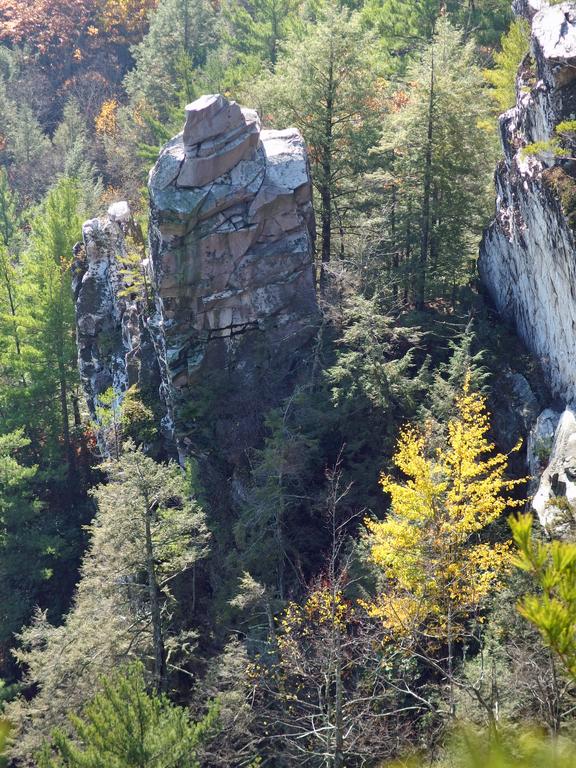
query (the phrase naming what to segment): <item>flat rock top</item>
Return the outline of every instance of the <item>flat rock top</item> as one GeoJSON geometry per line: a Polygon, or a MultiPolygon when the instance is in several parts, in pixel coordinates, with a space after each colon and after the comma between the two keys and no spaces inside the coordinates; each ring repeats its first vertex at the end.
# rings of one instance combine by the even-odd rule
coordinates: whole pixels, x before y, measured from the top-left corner
{"type": "Polygon", "coordinates": [[[217,136],[225,134],[243,124],[245,120],[239,105],[235,101],[230,101],[219,94],[210,94],[202,96],[185,107],[186,119],[183,134],[183,142],[186,147],[192,146],[217,136]]]}
{"type": "Polygon", "coordinates": [[[576,4],[567,2],[544,8],[535,15],[532,26],[532,34],[545,59],[564,61],[576,58],[576,4]]]}
{"type": "Polygon", "coordinates": [[[267,180],[279,187],[294,190],[307,183],[309,179],[306,158],[306,152],[303,138],[295,127],[282,130],[262,130],[260,135],[263,145],[267,163],[267,180]]]}

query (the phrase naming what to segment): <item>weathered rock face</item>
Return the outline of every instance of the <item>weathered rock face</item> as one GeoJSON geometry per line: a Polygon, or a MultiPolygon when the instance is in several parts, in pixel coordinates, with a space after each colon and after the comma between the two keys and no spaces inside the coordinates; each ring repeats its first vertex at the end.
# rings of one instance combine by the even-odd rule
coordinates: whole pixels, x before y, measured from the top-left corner
{"type": "Polygon", "coordinates": [[[541,0],[519,0],[517,9],[532,20],[532,54],[524,60],[519,73],[517,85],[517,105],[500,117],[500,133],[505,156],[496,173],[497,200],[495,220],[486,233],[481,247],[480,272],[501,314],[513,323],[530,350],[538,357],[553,393],[569,403],[576,399],[576,367],[573,362],[576,354],[576,248],[574,234],[561,203],[559,191],[576,184],[576,170],[574,162],[555,158],[551,152],[537,157],[523,154],[525,145],[551,139],[558,122],[576,117],[576,6],[568,2],[546,8],[541,0]]]}
{"type": "MultiPolygon", "coordinates": [[[[528,347],[539,359],[551,390],[563,402],[574,406],[576,397],[576,246],[572,206],[567,204],[576,187],[576,163],[570,158],[561,158],[546,150],[536,155],[523,152],[523,148],[535,142],[546,142],[555,136],[555,128],[559,122],[576,119],[576,5],[567,2],[549,7],[545,0],[515,0],[514,10],[532,22],[531,54],[522,62],[517,79],[517,104],[499,119],[504,158],[496,173],[497,200],[495,220],[486,233],[481,247],[480,272],[501,314],[513,323],[528,347]]],[[[576,533],[576,416],[569,406],[564,412],[546,409],[538,418],[528,440],[528,466],[536,485],[532,505],[546,531],[552,535],[573,537],[576,533]]],[[[570,156],[574,156],[574,147],[568,147],[570,156]]]]}
{"type": "MultiPolygon", "coordinates": [[[[576,413],[568,407],[561,415],[547,410],[541,416],[536,429],[540,438],[540,449],[543,453],[543,459],[548,451],[548,464],[541,477],[538,489],[532,501],[532,506],[545,530],[552,536],[573,539],[576,533],[576,413]],[[553,440],[550,432],[554,425],[555,429],[553,440]]],[[[537,451],[536,458],[540,457],[537,451]]]]}
{"type": "Polygon", "coordinates": [[[111,206],[106,216],[88,221],[83,225],[83,244],[78,247],[72,271],[76,311],[78,356],[80,375],[91,415],[95,419],[100,396],[112,386],[120,399],[130,386],[137,385],[142,391],[158,391],[160,381],[159,370],[151,338],[146,326],[140,300],[128,290],[122,270],[126,265],[125,229],[131,219],[127,203],[123,202],[111,206]]]}
{"type": "Polygon", "coordinates": [[[153,389],[164,405],[163,434],[175,440],[182,455],[195,440],[233,462],[257,441],[264,412],[290,394],[306,361],[318,319],[313,263],[314,222],[307,157],[302,138],[295,129],[262,132],[257,114],[217,95],[203,97],[187,107],[184,131],[166,145],[150,175],[151,220],[150,233],[151,256],[145,264],[155,308],[150,317],[141,299],[127,291],[122,269],[126,259],[125,231],[130,224],[130,213],[125,203],[112,205],[107,216],[84,224],[83,241],[74,269],[80,373],[93,417],[101,394],[112,385],[120,398],[131,384],[153,389]]]}
{"type": "Polygon", "coordinates": [[[302,138],[296,130],[262,131],[257,114],[217,95],[204,96],[187,107],[184,131],[164,147],[149,179],[151,206],[151,269],[157,309],[151,323],[163,377],[163,387],[177,438],[185,445],[195,431],[198,411],[209,408],[218,443],[227,444],[230,455],[254,442],[256,427],[264,409],[289,393],[306,348],[315,333],[318,315],[313,267],[314,224],[307,156],[302,138]]]}

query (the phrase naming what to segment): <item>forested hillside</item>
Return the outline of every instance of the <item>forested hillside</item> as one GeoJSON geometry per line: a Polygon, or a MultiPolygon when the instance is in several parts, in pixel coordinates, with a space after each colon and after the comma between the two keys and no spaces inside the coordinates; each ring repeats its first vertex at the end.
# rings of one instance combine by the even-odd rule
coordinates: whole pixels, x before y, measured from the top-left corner
{"type": "Polygon", "coordinates": [[[53,768],[323,767],[389,766],[567,768],[576,764],[576,422],[573,390],[576,169],[575,5],[501,0],[0,0],[0,736],[2,765],[53,768]]]}

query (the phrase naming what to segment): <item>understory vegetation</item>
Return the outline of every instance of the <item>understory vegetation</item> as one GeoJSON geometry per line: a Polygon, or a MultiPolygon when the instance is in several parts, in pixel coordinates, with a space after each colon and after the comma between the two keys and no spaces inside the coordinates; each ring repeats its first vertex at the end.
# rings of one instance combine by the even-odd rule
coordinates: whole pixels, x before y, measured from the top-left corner
{"type": "MultiPolygon", "coordinates": [[[[1,743],[4,765],[46,768],[181,768],[231,766],[469,766],[501,768],[575,765],[576,544],[547,541],[523,512],[529,488],[522,455],[525,432],[515,384],[520,376],[544,402],[540,372],[511,331],[494,316],[477,281],[478,244],[493,209],[493,170],[499,158],[495,115],[514,101],[516,71],[528,48],[528,30],[510,17],[509,0],[348,0],[35,0],[0,0],[0,667],[1,743]],[[120,405],[113,389],[101,397],[100,442],[83,398],[77,364],[72,271],[83,220],[102,214],[111,202],[129,200],[136,232],[147,228],[146,176],[162,145],[182,129],[184,105],[205,93],[220,93],[258,110],[266,127],[297,126],[308,145],[317,226],[316,271],[321,320],[309,372],[289,398],[265,414],[262,439],[247,458],[249,479],[241,498],[219,491],[235,482],[227,466],[212,475],[201,458],[214,444],[210,415],[215,398],[226,398],[225,384],[210,381],[187,405],[197,425],[190,454],[180,467],[161,445],[154,394],[130,390],[120,405]]],[[[144,314],[151,300],[139,269],[144,244],[133,239],[131,290],[141,293],[144,314]]],[[[571,203],[565,179],[549,179],[571,203]]]]}

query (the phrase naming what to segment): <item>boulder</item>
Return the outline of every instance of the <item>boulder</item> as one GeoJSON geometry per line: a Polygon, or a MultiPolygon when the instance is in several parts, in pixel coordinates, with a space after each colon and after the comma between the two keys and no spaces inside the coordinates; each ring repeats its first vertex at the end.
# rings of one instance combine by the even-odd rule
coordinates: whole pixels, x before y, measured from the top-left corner
{"type": "Polygon", "coordinates": [[[194,147],[210,138],[226,135],[235,128],[241,125],[244,120],[244,116],[237,102],[230,102],[220,94],[202,95],[198,100],[186,106],[185,111],[186,118],[183,135],[183,143],[186,148],[194,147]]]}
{"type": "Polygon", "coordinates": [[[107,212],[110,220],[114,222],[127,223],[131,220],[131,211],[128,202],[124,201],[120,201],[110,205],[107,212]]]}
{"type": "Polygon", "coordinates": [[[538,480],[550,460],[554,438],[562,413],[551,408],[545,408],[538,416],[532,428],[529,433],[527,442],[526,463],[531,477],[538,480]]]}

